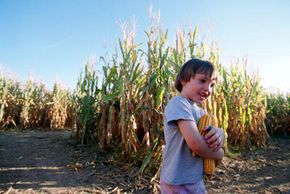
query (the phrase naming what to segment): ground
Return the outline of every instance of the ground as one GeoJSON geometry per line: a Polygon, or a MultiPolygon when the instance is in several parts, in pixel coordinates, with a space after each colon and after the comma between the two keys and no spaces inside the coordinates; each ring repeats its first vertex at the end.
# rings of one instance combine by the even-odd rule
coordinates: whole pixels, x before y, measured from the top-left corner
{"type": "MultiPolygon", "coordinates": [[[[91,147],[79,144],[71,138],[71,132],[67,131],[43,131],[36,130],[32,131],[4,131],[0,132],[0,194],[5,193],[93,193],[158,193],[159,184],[157,180],[151,181],[150,177],[142,176],[137,176],[138,168],[128,164],[109,159],[100,153],[96,154],[91,147]]],[[[290,138],[272,138],[264,149],[256,149],[249,152],[245,152],[235,159],[225,158],[222,163],[218,168],[214,176],[206,180],[206,187],[209,194],[214,193],[262,193],[266,194],[275,193],[290,193],[290,138]]]]}

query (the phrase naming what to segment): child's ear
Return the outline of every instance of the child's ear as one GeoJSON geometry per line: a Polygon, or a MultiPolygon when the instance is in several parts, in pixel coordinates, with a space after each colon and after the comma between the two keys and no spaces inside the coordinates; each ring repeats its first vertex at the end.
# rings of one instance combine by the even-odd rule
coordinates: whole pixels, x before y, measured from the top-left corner
{"type": "Polygon", "coordinates": [[[181,80],[182,87],[183,86],[187,83],[187,82],[183,80],[181,80]]]}

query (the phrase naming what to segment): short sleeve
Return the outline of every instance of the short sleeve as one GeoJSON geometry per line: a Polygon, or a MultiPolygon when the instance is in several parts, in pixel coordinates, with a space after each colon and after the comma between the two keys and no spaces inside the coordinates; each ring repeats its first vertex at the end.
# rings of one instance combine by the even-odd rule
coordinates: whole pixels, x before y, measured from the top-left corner
{"type": "Polygon", "coordinates": [[[185,98],[180,96],[176,96],[178,97],[173,98],[168,104],[165,109],[165,111],[164,113],[167,124],[169,124],[173,122],[175,123],[178,120],[191,120],[195,121],[192,110],[192,103],[191,103],[185,98]]]}

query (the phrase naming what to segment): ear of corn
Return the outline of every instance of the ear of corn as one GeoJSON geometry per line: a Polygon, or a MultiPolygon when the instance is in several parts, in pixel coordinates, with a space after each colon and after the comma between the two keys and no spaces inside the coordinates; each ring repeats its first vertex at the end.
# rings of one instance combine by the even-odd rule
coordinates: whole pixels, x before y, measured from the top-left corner
{"type": "MultiPolygon", "coordinates": [[[[202,136],[206,135],[205,127],[212,126],[218,127],[218,122],[216,117],[214,115],[210,114],[204,114],[200,119],[198,123],[198,127],[199,131],[202,136]]],[[[204,167],[204,171],[206,175],[213,175],[215,171],[215,160],[210,158],[205,158],[203,159],[204,167]]]]}

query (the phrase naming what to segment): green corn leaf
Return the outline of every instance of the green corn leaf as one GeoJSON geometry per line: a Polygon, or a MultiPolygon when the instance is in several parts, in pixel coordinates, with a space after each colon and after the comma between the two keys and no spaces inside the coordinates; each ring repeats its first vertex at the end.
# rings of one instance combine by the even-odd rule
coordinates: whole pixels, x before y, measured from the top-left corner
{"type": "Polygon", "coordinates": [[[156,138],[153,143],[150,147],[147,154],[143,160],[142,164],[140,168],[139,172],[142,174],[145,169],[151,160],[153,153],[159,143],[159,139],[157,138],[156,138]]]}
{"type": "Polygon", "coordinates": [[[106,103],[107,102],[115,99],[119,97],[120,93],[118,92],[114,92],[116,93],[109,94],[104,96],[103,99],[106,103]]]}
{"type": "Polygon", "coordinates": [[[165,87],[163,86],[162,86],[158,88],[156,97],[155,98],[155,107],[159,107],[162,103],[162,102],[164,95],[165,91],[165,87]]]}

